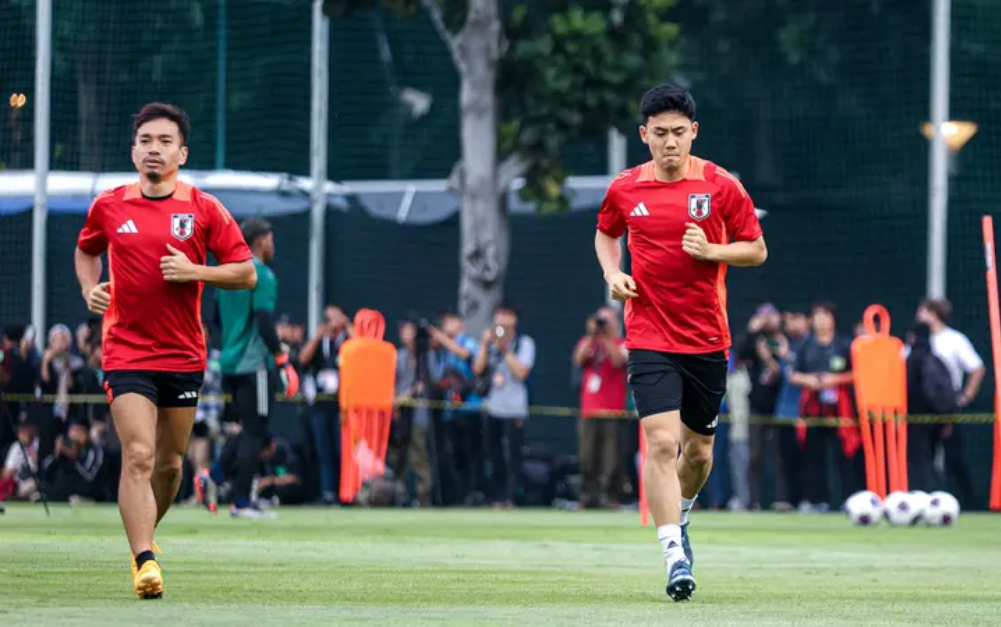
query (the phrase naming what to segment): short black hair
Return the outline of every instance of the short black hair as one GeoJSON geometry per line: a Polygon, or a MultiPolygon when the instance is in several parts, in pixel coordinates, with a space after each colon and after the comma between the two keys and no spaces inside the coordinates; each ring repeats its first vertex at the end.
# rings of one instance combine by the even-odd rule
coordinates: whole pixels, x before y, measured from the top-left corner
{"type": "Polygon", "coordinates": [[[175,105],[164,103],[150,103],[143,106],[133,117],[132,143],[134,144],[141,126],[153,120],[166,119],[175,123],[178,127],[182,146],[186,145],[190,134],[190,122],[187,114],[175,105]]]}
{"type": "Polygon", "coordinates": [[[811,304],[811,314],[818,310],[823,310],[830,314],[836,323],[837,320],[837,306],[835,303],[828,301],[817,301],[811,304]]]}
{"type": "Polygon", "coordinates": [[[516,317],[518,317],[518,310],[511,302],[505,301],[497,305],[494,310],[494,313],[503,312],[512,314],[516,317]]]}
{"type": "Polygon", "coordinates": [[[258,239],[264,237],[272,232],[272,227],[269,221],[262,218],[248,218],[242,222],[241,227],[242,233],[247,245],[252,247],[258,239]]]}
{"type": "Polygon", "coordinates": [[[686,89],[670,84],[665,83],[651,88],[643,95],[640,105],[640,111],[642,118],[642,123],[645,124],[649,118],[663,113],[674,112],[681,114],[694,122],[696,114],[696,104],[693,97],[686,89]]]}

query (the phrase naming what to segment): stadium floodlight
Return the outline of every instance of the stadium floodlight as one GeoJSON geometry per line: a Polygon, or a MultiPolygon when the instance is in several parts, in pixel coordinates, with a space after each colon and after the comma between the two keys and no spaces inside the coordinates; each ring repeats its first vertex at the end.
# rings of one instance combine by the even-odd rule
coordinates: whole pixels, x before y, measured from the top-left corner
{"type": "MultiPolygon", "coordinates": [[[[978,127],[976,123],[969,121],[947,121],[941,124],[940,130],[945,139],[949,152],[958,153],[978,131],[978,127]]],[[[925,122],[920,129],[922,133],[928,141],[932,141],[934,137],[934,125],[930,122],[925,122]]]]}

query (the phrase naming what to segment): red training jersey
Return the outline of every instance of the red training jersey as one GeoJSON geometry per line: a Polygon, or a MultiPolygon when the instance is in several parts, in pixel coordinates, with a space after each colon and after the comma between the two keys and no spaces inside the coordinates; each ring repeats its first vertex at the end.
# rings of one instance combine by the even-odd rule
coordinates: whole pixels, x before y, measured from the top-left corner
{"type": "Polygon", "coordinates": [[[627,170],[611,183],[599,212],[598,230],[616,239],[629,230],[628,244],[638,296],[626,302],[625,315],[628,348],[687,354],[704,354],[728,349],[731,343],[726,310],[726,264],[696,260],[682,250],[682,240],[688,224],[693,222],[703,230],[709,243],[724,244],[733,241],[752,241],[763,235],[751,199],[739,181],[723,169],[712,163],[692,156],[686,179],[674,182],[657,181],[653,162],[627,170]]]}
{"type": "Polygon", "coordinates": [[[193,264],[204,265],[210,250],[221,264],[248,261],[252,255],[236,222],[218,199],[178,180],[174,194],[161,200],[143,197],[139,182],[102,193],[92,203],[78,241],[79,250],[95,256],[108,252],[111,304],[104,314],[102,345],[104,371],[137,370],[180,372],[202,372],[206,366],[206,352],[200,311],[202,282],[174,283],[165,281],[160,268],[161,258],[170,254],[168,244],[187,255],[193,264]]]}

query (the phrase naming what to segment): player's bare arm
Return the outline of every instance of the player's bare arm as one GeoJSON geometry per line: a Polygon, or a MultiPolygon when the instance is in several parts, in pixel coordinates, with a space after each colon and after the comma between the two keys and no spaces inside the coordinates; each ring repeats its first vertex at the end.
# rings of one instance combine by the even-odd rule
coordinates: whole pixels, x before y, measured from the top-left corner
{"type": "Polygon", "coordinates": [[[689,223],[684,234],[682,244],[683,250],[695,259],[720,263],[738,267],[753,267],[762,265],[767,258],[768,251],[763,236],[751,241],[739,241],[723,244],[716,244],[708,242],[704,232],[697,224],[689,223]]]}
{"type": "Polygon", "coordinates": [[[100,279],[103,267],[101,257],[88,254],[77,248],[75,252],[75,269],[81,287],[82,295],[87,304],[89,312],[102,315],[110,305],[111,300],[110,289],[110,284],[106,282],[102,283],[100,279]]]}
{"type": "Polygon", "coordinates": [[[161,258],[161,270],[165,281],[176,283],[183,283],[195,281],[199,281],[220,289],[234,290],[253,289],[257,282],[257,274],[252,260],[211,266],[196,264],[190,261],[186,254],[168,244],[166,248],[168,254],[161,258]]]}
{"type": "Polygon", "coordinates": [[[620,238],[614,238],[603,232],[598,230],[595,237],[595,248],[598,260],[601,266],[605,280],[609,286],[612,298],[618,301],[624,301],[638,296],[636,283],[632,277],[621,270],[621,251],[620,238]]]}

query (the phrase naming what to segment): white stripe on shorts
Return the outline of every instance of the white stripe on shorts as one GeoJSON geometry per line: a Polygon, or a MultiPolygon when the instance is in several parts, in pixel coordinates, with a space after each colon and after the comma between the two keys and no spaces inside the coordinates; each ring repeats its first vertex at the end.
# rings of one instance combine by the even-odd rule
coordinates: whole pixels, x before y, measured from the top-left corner
{"type": "Polygon", "coordinates": [[[268,417],[268,390],[267,371],[263,368],[257,369],[257,411],[259,416],[264,417],[268,417]]]}

